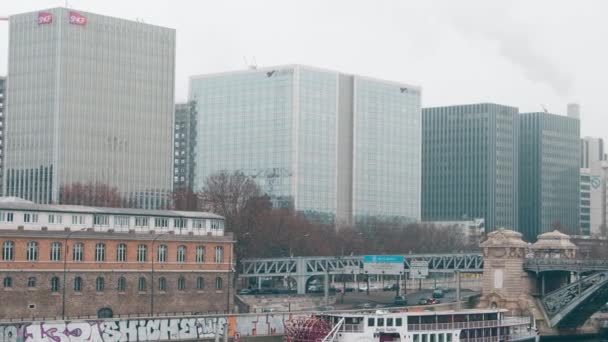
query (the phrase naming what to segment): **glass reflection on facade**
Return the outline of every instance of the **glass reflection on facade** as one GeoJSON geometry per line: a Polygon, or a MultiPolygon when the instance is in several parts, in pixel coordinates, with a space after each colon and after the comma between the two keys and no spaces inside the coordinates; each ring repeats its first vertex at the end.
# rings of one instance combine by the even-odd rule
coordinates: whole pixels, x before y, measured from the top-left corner
{"type": "Polygon", "coordinates": [[[218,172],[239,170],[256,179],[262,190],[269,194],[275,206],[292,206],[297,210],[323,222],[352,222],[353,217],[386,215],[414,220],[419,219],[419,208],[420,130],[419,88],[297,65],[291,65],[191,77],[190,85],[190,100],[196,101],[198,114],[195,155],[194,188],[200,190],[208,176],[218,172]],[[372,180],[367,174],[375,174],[372,180]]]}
{"type": "Polygon", "coordinates": [[[165,207],[172,187],[172,128],[174,101],[175,31],[171,29],[64,8],[57,8],[10,16],[8,83],[9,96],[6,107],[6,149],[4,191],[5,196],[16,196],[41,203],[56,203],[61,201],[61,188],[77,184],[101,184],[117,188],[127,205],[148,208],[165,207]]]}

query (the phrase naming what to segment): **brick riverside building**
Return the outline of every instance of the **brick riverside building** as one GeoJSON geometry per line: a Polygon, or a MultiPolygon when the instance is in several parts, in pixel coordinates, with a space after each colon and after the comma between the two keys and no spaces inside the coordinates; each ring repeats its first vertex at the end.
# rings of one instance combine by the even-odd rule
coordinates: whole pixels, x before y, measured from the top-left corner
{"type": "Polygon", "coordinates": [[[6,202],[0,201],[0,303],[0,318],[41,317],[61,317],[64,311],[66,317],[142,314],[173,312],[223,312],[232,306],[231,269],[234,242],[231,234],[224,234],[223,217],[207,213],[44,205],[12,201],[6,202]]]}

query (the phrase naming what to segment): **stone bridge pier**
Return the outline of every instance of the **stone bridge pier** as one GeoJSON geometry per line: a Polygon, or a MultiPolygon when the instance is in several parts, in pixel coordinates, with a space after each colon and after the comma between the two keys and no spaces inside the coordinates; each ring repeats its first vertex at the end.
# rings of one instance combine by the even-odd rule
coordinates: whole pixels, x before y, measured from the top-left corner
{"type": "Polygon", "coordinates": [[[522,234],[502,228],[488,234],[487,239],[480,244],[484,259],[482,294],[479,303],[479,307],[507,309],[519,315],[530,314],[534,307],[534,300],[531,294],[535,284],[524,269],[529,244],[522,240],[522,234]]]}

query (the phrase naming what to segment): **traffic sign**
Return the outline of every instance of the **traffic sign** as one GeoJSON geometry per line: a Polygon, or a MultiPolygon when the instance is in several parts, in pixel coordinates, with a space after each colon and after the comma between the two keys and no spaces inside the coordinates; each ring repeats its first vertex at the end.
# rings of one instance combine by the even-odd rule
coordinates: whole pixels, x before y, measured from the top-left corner
{"type": "Polygon", "coordinates": [[[410,279],[425,279],[428,277],[429,271],[428,267],[429,261],[419,260],[417,261],[411,261],[410,264],[410,270],[409,275],[410,279]]]}
{"type": "Polygon", "coordinates": [[[378,274],[397,275],[404,272],[404,263],[405,259],[403,256],[393,255],[367,255],[363,257],[363,269],[365,273],[372,274],[378,274]]]}

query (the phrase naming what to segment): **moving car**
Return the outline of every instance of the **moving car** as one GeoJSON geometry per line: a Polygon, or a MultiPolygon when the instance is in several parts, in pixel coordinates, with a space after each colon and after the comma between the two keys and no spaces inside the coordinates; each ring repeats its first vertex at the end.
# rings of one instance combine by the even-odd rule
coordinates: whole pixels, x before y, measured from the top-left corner
{"type": "Polygon", "coordinates": [[[355,306],[356,308],[361,309],[371,309],[376,307],[376,304],[367,302],[363,302],[365,303],[360,303],[355,306]]]}
{"type": "Polygon", "coordinates": [[[394,299],[393,304],[395,305],[402,306],[407,305],[407,299],[403,296],[396,296],[394,299]]]}
{"type": "Polygon", "coordinates": [[[427,305],[440,304],[440,302],[438,299],[432,298],[421,298],[418,304],[421,305],[427,305]]]}
{"type": "Polygon", "coordinates": [[[441,289],[435,289],[432,294],[432,297],[435,298],[443,298],[444,296],[444,291],[441,289]]]}
{"type": "Polygon", "coordinates": [[[395,283],[396,284],[387,285],[383,287],[383,291],[395,291],[399,289],[399,285],[395,283]]]}

